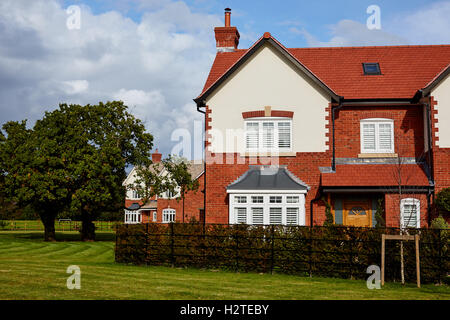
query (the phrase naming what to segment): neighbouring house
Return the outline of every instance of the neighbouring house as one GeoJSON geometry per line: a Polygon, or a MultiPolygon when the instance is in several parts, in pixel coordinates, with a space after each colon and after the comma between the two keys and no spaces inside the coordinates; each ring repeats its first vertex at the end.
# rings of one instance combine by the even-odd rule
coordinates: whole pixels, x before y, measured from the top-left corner
{"type": "MultiPolygon", "coordinates": [[[[199,181],[199,188],[195,191],[188,191],[185,196],[184,220],[183,217],[183,204],[179,192],[175,195],[168,192],[155,196],[146,203],[143,203],[142,198],[136,191],[128,187],[126,193],[124,218],[124,222],[128,224],[145,223],[162,223],[199,221],[204,219],[203,215],[204,201],[204,194],[203,179],[204,163],[200,160],[189,161],[188,168],[191,176],[199,181]]],[[[123,182],[123,186],[129,186],[133,184],[136,178],[136,169],[134,166],[127,177],[123,182]]],[[[152,155],[153,163],[161,163],[162,154],[157,149],[152,155]]],[[[162,167],[160,175],[166,175],[167,171],[162,167]]]]}
{"type": "MultiPolygon", "coordinates": [[[[240,35],[236,27],[230,25],[230,9],[225,10],[225,26],[215,28],[217,53],[201,94],[195,99],[197,110],[205,115],[205,154],[206,168],[201,179],[205,193],[205,223],[222,223],[322,225],[326,217],[326,202],[331,206],[331,213],[336,224],[358,226],[376,226],[376,210],[389,226],[425,227],[430,225],[435,192],[450,185],[450,45],[295,48],[286,48],[267,31],[248,49],[238,49],[240,35]]],[[[157,199],[158,212],[165,207],[157,199]]],[[[198,211],[201,206],[197,205],[192,208],[198,211]]]]}

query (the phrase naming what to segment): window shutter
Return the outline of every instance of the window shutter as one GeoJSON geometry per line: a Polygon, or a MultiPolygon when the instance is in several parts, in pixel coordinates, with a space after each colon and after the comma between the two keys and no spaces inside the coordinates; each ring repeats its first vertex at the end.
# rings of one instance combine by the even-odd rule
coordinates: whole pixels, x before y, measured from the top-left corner
{"type": "Polygon", "coordinates": [[[392,150],[392,124],[379,124],[379,149],[388,151],[392,150]]]}
{"type": "Polygon", "coordinates": [[[290,146],[291,136],[291,127],[289,122],[279,122],[278,125],[278,147],[281,149],[285,148],[288,149],[292,146],[290,146]]]}
{"type": "Polygon", "coordinates": [[[274,146],[274,123],[272,122],[263,122],[263,133],[262,131],[263,137],[262,136],[263,147],[265,149],[272,149],[274,146]]]}
{"type": "Polygon", "coordinates": [[[259,132],[259,123],[250,122],[246,124],[246,132],[247,130],[246,139],[246,148],[249,149],[257,149],[259,146],[258,142],[259,132]]]}
{"type": "Polygon", "coordinates": [[[263,218],[263,208],[252,208],[252,223],[255,224],[262,224],[264,223],[263,218]]]}
{"type": "Polygon", "coordinates": [[[246,208],[236,208],[236,211],[237,223],[242,223],[246,224],[247,222],[247,212],[246,208]]]}
{"type": "Polygon", "coordinates": [[[375,140],[376,142],[375,133],[375,124],[363,124],[363,149],[366,150],[375,151],[376,147],[376,145],[375,140]]]}
{"type": "Polygon", "coordinates": [[[270,217],[269,215],[270,220],[270,224],[281,224],[282,222],[282,208],[270,208],[270,217]]]}
{"type": "Polygon", "coordinates": [[[409,227],[413,228],[417,226],[417,209],[416,205],[412,204],[405,204],[403,207],[403,219],[404,227],[409,227]]]}
{"type": "Polygon", "coordinates": [[[287,208],[286,215],[286,224],[289,225],[298,225],[298,215],[299,209],[297,208],[287,208]]]}

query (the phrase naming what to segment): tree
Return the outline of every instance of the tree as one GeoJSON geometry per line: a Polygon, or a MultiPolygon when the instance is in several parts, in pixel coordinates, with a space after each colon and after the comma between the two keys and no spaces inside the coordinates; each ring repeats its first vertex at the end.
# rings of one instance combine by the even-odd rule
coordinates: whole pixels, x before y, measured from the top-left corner
{"type": "Polygon", "coordinates": [[[55,240],[54,221],[57,214],[67,211],[82,220],[81,236],[83,240],[95,240],[95,230],[93,221],[104,210],[109,212],[123,209],[125,190],[121,183],[125,177],[125,169],[128,164],[138,165],[145,164],[150,157],[153,137],[148,133],[140,120],[135,118],[126,111],[127,107],[118,101],[83,106],[62,104],[52,112],[46,112],[44,118],[37,121],[33,129],[26,129],[26,121],[6,123],[3,127],[7,135],[0,143],[1,155],[7,193],[10,199],[24,205],[30,205],[39,215],[45,227],[45,240],[55,240]]]}
{"type": "Polygon", "coordinates": [[[68,157],[68,163],[67,168],[72,178],[70,187],[71,193],[71,209],[74,214],[80,217],[82,224],[81,234],[82,240],[95,240],[95,227],[93,222],[104,211],[112,212],[122,210],[125,196],[125,188],[121,185],[126,176],[125,169],[127,165],[145,165],[149,161],[153,138],[151,134],[147,133],[143,123],[127,112],[127,108],[120,100],[103,104],[82,106],[76,105],[60,105],[60,109],[55,111],[65,116],[77,135],[70,145],[71,153],[68,157]]]}
{"type": "Polygon", "coordinates": [[[44,225],[44,241],[55,241],[55,234],[54,221],[57,214],[67,205],[70,198],[68,186],[69,178],[65,168],[64,149],[64,141],[67,137],[65,133],[67,128],[62,124],[51,127],[42,126],[38,120],[33,130],[26,129],[26,121],[18,122],[11,121],[4,124],[2,128],[6,134],[0,145],[0,154],[4,183],[4,192],[9,200],[18,204],[22,207],[29,206],[38,214],[44,225]]]}
{"type": "Polygon", "coordinates": [[[176,184],[169,184],[167,188],[171,192],[175,191],[174,186],[178,186],[180,190],[180,194],[182,201],[182,215],[183,213],[182,221],[184,224],[185,220],[185,196],[188,191],[193,191],[197,190],[199,186],[199,182],[191,174],[189,170],[189,165],[186,159],[170,155],[165,159],[163,160],[163,164],[168,172],[170,179],[176,184]]]}

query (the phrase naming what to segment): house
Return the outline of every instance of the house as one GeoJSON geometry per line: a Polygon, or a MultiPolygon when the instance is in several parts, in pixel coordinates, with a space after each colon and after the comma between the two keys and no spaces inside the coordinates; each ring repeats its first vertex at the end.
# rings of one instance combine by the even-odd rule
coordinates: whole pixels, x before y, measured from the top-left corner
{"type": "Polygon", "coordinates": [[[225,9],[225,26],[215,28],[217,53],[201,93],[194,100],[205,119],[205,154],[206,168],[203,176],[205,191],[205,223],[224,223],[321,225],[325,220],[328,203],[336,224],[358,226],[375,226],[377,210],[388,226],[427,227],[433,217],[433,202],[436,192],[450,185],[450,45],[384,46],[362,47],[287,48],[267,32],[248,49],[238,49],[240,35],[236,27],[230,24],[231,9],[225,9]]]}
{"type": "MultiPolygon", "coordinates": [[[[190,191],[185,194],[184,209],[185,214],[183,219],[183,203],[180,197],[179,190],[177,194],[169,194],[169,192],[152,197],[147,203],[143,203],[142,198],[136,191],[129,187],[136,181],[136,167],[132,168],[127,177],[123,182],[123,186],[127,187],[125,203],[124,218],[124,222],[128,224],[145,223],[162,223],[200,221],[203,217],[204,200],[203,189],[203,176],[204,166],[203,162],[194,160],[189,162],[188,167],[192,177],[199,181],[199,188],[195,191],[190,191]]],[[[162,154],[157,149],[152,155],[152,163],[161,163],[162,154]]],[[[159,174],[163,176],[168,173],[163,166],[159,174]]]]}

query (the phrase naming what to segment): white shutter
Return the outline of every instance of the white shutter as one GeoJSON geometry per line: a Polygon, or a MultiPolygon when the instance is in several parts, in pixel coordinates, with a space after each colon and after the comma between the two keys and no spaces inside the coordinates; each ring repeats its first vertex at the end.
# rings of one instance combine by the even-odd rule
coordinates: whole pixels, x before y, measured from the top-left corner
{"type": "Polygon", "coordinates": [[[264,223],[263,218],[263,208],[251,208],[252,212],[252,224],[262,224],[264,223]]]}
{"type": "Polygon", "coordinates": [[[297,208],[287,208],[286,211],[286,224],[289,225],[298,225],[298,217],[299,209],[297,208]]]}
{"type": "Polygon", "coordinates": [[[373,124],[363,124],[362,129],[363,130],[362,134],[362,138],[363,150],[366,151],[375,151],[376,149],[375,127],[375,124],[371,123],[373,124]]]}
{"type": "Polygon", "coordinates": [[[269,217],[270,221],[270,224],[282,224],[282,208],[270,208],[270,213],[269,217]]]}
{"type": "Polygon", "coordinates": [[[290,122],[279,122],[278,125],[278,147],[281,149],[289,149],[291,146],[291,127],[290,122]]]}
{"type": "Polygon", "coordinates": [[[263,148],[266,149],[273,149],[274,145],[274,123],[272,122],[264,122],[262,123],[263,127],[262,135],[262,140],[263,148]]]}
{"type": "Polygon", "coordinates": [[[405,204],[403,207],[403,219],[404,227],[409,228],[413,228],[417,226],[417,209],[416,205],[412,204],[405,204]]]}
{"type": "Polygon", "coordinates": [[[392,151],[392,124],[384,123],[380,123],[379,126],[379,147],[380,151],[385,151],[389,152],[392,151]]]}
{"type": "Polygon", "coordinates": [[[246,125],[246,148],[249,149],[258,149],[259,145],[258,141],[259,139],[259,124],[255,122],[247,122],[246,125]]]}
{"type": "Polygon", "coordinates": [[[247,222],[247,212],[246,208],[235,208],[236,219],[237,223],[242,223],[246,224],[247,222]]]}

